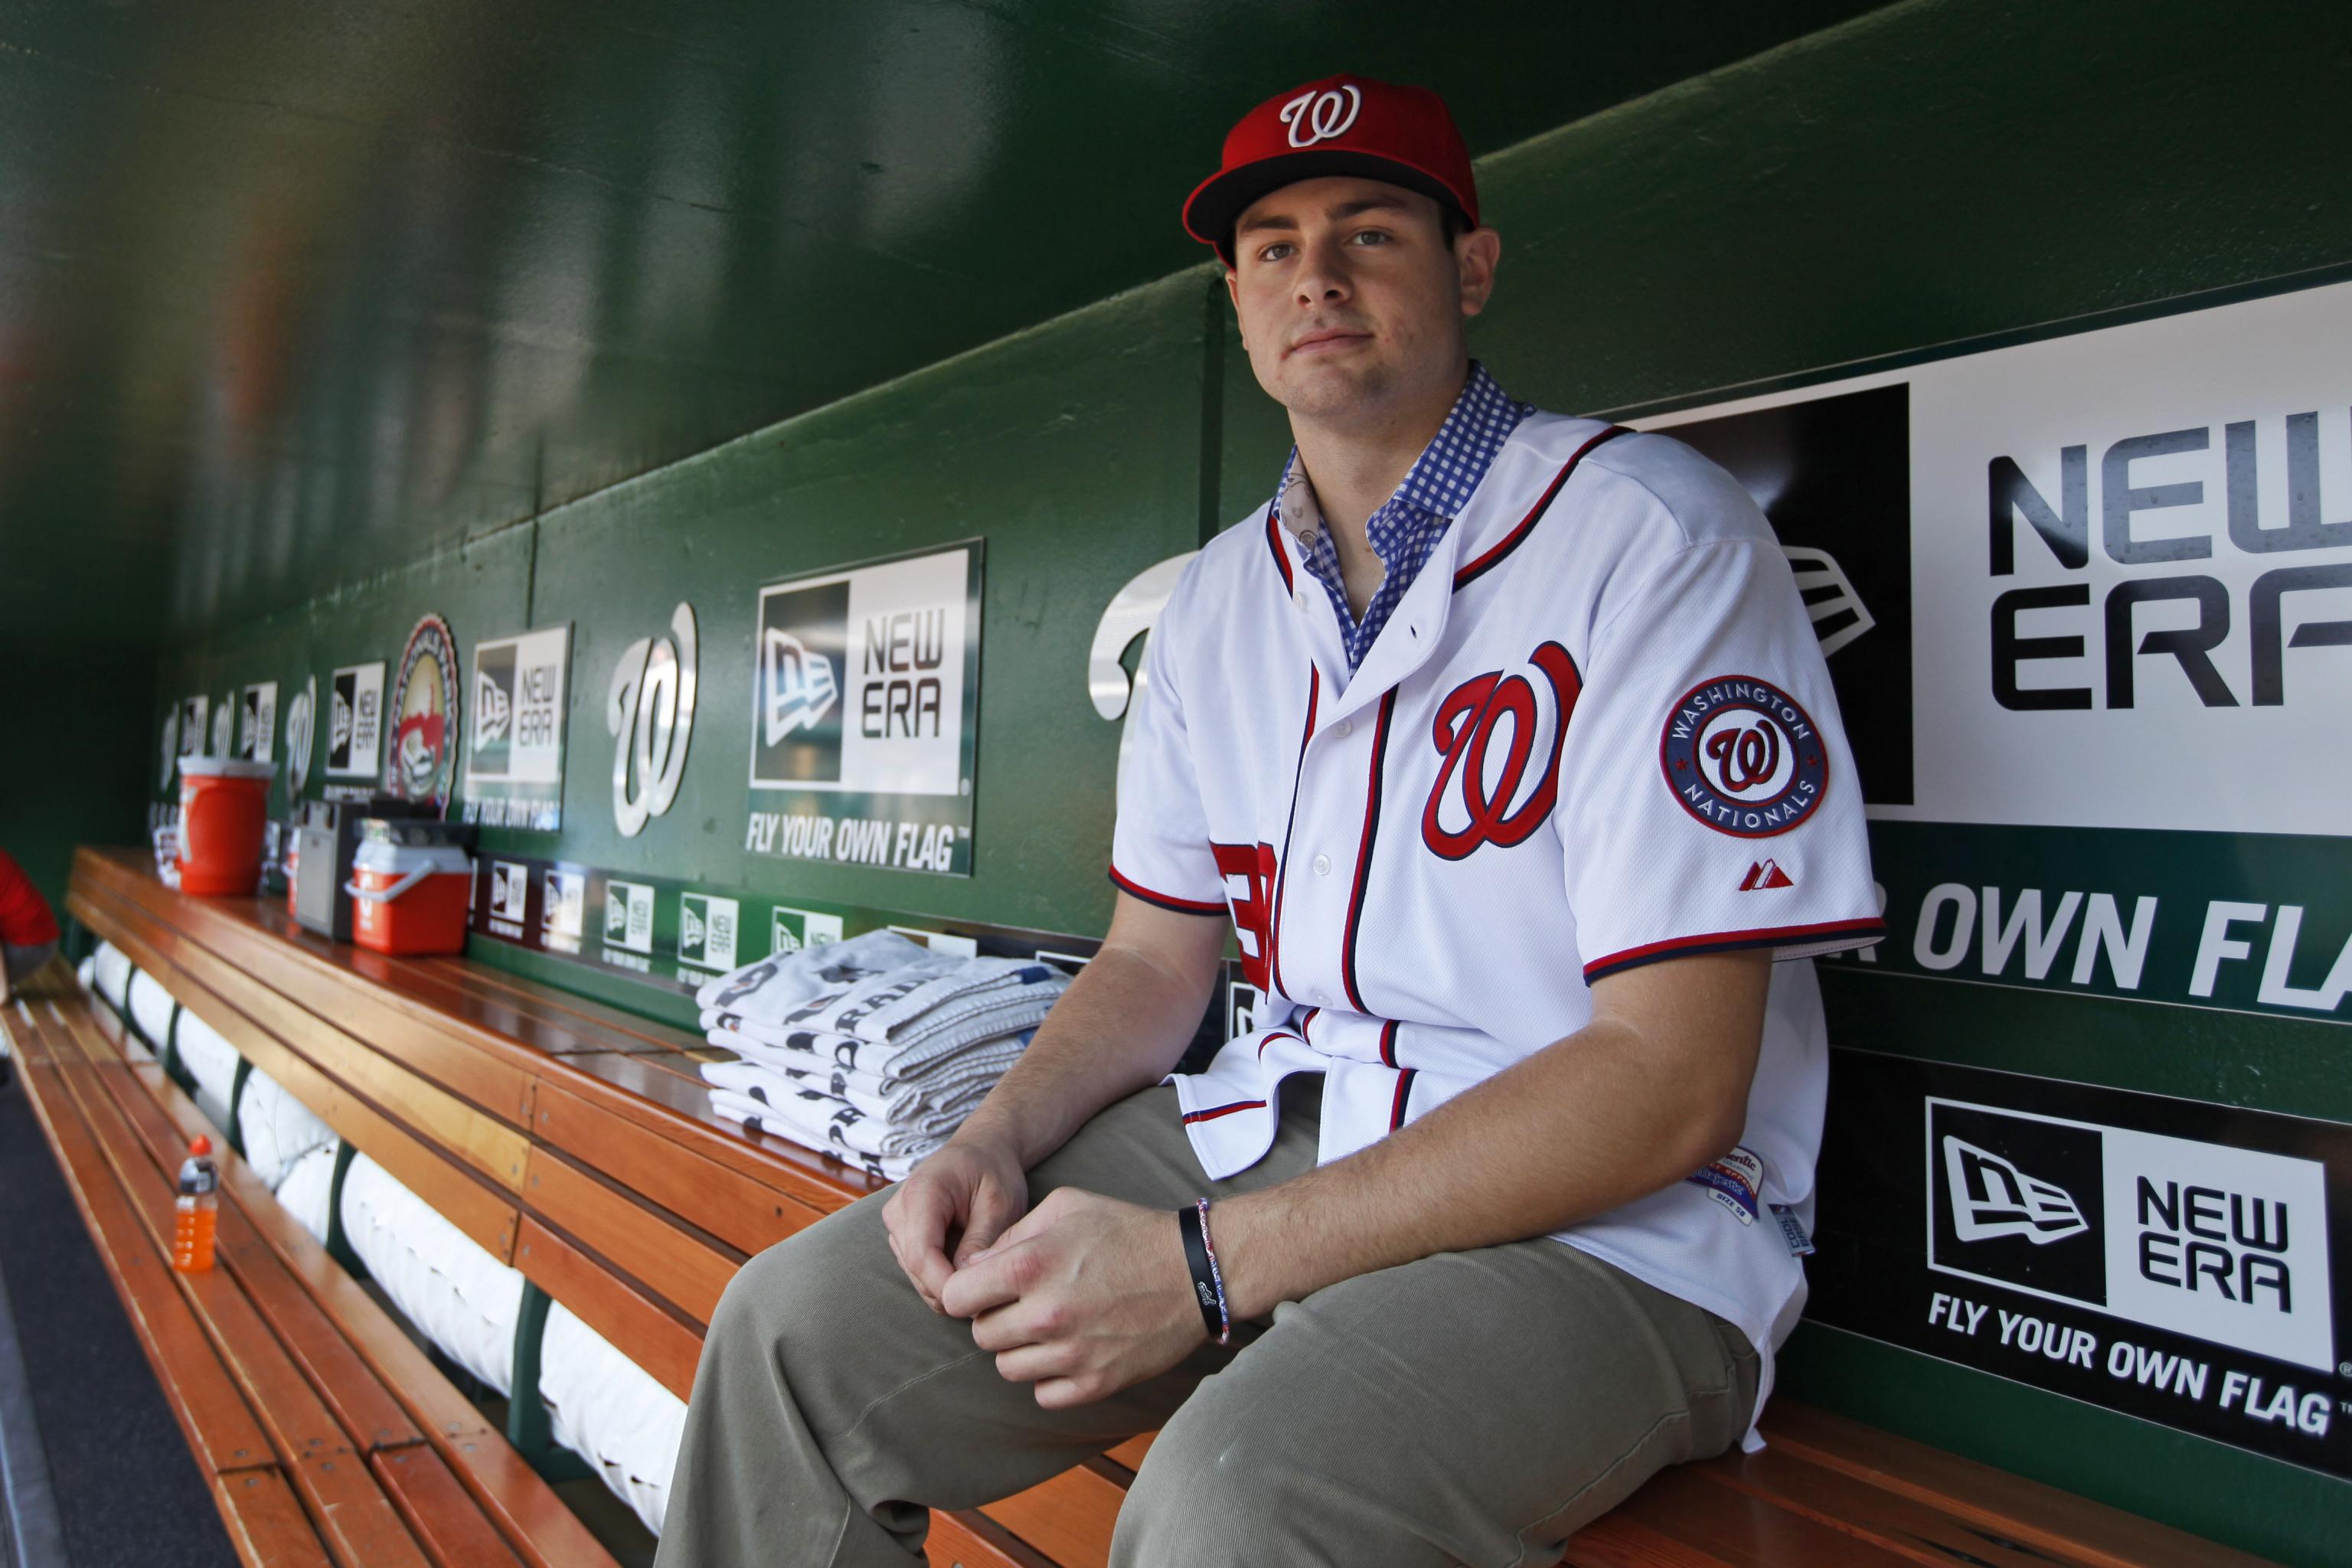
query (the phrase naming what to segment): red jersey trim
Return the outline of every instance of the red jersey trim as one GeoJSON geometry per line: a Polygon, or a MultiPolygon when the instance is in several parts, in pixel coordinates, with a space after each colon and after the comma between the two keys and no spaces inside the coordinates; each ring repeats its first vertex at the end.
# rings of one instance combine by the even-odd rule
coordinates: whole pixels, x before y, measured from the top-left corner
{"type": "Polygon", "coordinates": [[[1871,918],[1808,925],[1694,935],[1651,943],[1609,955],[1584,966],[1586,983],[1654,962],[1704,953],[1794,944],[1810,940],[1847,935],[1885,935],[1885,921],[1871,918]]]}
{"type": "Polygon", "coordinates": [[[1392,1099],[1389,1127],[1390,1131],[1396,1131],[1405,1123],[1412,1089],[1418,1069],[1407,1068],[1401,1070],[1392,1099]]]}
{"type": "Polygon", "coordinates": [[[1272,924],[1269,939],[1271,949],[1268,972],[1275,993],[1286,998],[1290,995],[1283,983],[1281,966],[1283,907],[1299,785],[1303,776],[1304,753],[1313,737],[1319,701],[1319,667],[1310,665],[1310,689],[1294,773],[1293,793],[1286,823],[1283,845],[1276,868],[1272,924]]]}
{"type": "Polygon", "coordinates": [[[1265,1108],[1267,1103],[1264,1099],[1230,1103],[1185,1114],[1182,1119],[1184,1124],[1190,1125],[1213,1120],[1244,1110],[1265,1108]]]}
{"type": "Polygon", "coordinates": [[[1293,571],[1278,535],[1277,503],[1269,506],[1265,525],[1267,543],[1282,579],[1286,593],[1295,595],[1295,582],[1293,571]]]}
{"type": "Polygon", "coordinates": [[[1152,890],[1126,877],[1114,866],[1108,870],[1108,879],[1124,891],[1154,905],[1178,912],[1209,916],[1223,916],[1229,913],[1228,905],[1223,901],[1212,902],[1185,900],[1152,890]]]}
{"type": "Polygon", "coordinates": [[[1525,517],[1503,540],[1455,572],[1453,587],[1457,592],[1496,565],[1525,541],[1584,456],[1598,446],[1616,437],[1632,433],[1626,427],[1612,426],[1588,439],[1571,456],[1525,517]]]}
{"type": "Polygon", "coordinates": [[[1369,1012],[1358,986],[1356,961],[1358,940],[1382,805],[1384,762],[1397,692],[1392,689],[1382,697],[1378,711],[1372,742],[1365,817],[1340,952],[1340,973],[1345,993],[1358,1013],[1369,1012]]]}

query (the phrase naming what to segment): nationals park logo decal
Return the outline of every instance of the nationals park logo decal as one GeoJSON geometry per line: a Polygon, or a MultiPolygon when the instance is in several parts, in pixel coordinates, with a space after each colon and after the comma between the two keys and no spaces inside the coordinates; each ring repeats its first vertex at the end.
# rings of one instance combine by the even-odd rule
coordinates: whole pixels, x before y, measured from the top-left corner
{"type": "Polygon", "coordinates": [[[456,645],[446,620],[428,613],[414,628],[402,655],[389,710],[393,725],[391,752],[386,759],[383,784],[386,792],[411,802],[432,801],[436,810],[446,813],[452,788],[458,728],[459,697],[456,645]]]}
{"type": "Polygon", "coordinates": [[[1570,654],[1557,643],[1546,642],[1516,668],[1481,675],[1457,687],[1438,705],[1432,740],[1444,760],[1423,813],[1423,836],[1427,847],[1443,858],[1460,861],[1488,842],[1507,849],[1523,842],[1550,816],[1557,800],[1559,766],[1566,729],[1580,690],[1580,679],[1570,654]]]}
{"type": "Polygon", "coordinates": [[[1730,676],[1702,682],[1672,706],[1661,738],[1660,759],[1665,781],[1685,810],[1700,822],[1728,835],[1767,837],[1794,829],[1811,815],[1823,797],[1828,781],[1827,749],[1805,710],[1777,687],[1755,678],[1730,676]]]}

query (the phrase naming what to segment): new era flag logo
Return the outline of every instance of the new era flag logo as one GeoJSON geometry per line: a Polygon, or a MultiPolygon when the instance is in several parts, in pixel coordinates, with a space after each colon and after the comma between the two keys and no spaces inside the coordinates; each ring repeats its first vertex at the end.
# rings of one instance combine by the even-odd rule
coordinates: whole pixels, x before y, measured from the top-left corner
{"type": "Polygon", "coordinates": [[[2059,1185],[2032,1177],[2010,1161],[1947,1134],[1941,1142],[1957,1238],[1969,1242],[2021,1235],[2038,1247],[2081,1234],[2090,1228],[2073,1196],[2059,1185]]]}
{"type": "Polygon", "coordinates": [[[1795,887],[1793,880],[1770,858],[1753,864],[1738,890],[1746,891],[1795,887]]]}

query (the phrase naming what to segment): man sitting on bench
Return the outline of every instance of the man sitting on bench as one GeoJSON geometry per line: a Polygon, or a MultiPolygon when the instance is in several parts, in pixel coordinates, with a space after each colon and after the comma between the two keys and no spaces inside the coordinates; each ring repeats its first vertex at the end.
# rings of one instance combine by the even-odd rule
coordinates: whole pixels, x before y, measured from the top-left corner
{"type": "Polygon", "coordinates": [[[1679,443],[1517,405],[1465,352],[1465,326],[1493,289],[1500,240],[1481,223],[1467,153],[1443,103],[1427,91],[1340,76],[1269,100],[1237,124],[1184,219],[1219,254],[1253,371],[1289,415],[1297,445],[1271,504],[1203,549],[1151,632],[1119,779],[1111,931],[1020,1062],[950,1142],[909,1177],[772,1247],[738,1273],[709,1328],[660,1548],[663,1568],[915,1563],[931,1507],[965,1510],[1028,1489],[1134,1435],[1159,1430],[1118,1516],[1112,1562],[1155,1566],[1540,1563],[1658,1468],[1742,1441],[1801,1307],[1827,1049],[1811,955],[1868,943],[1881,933],[1854,772],[1817,640],[1769,527],[1733,479],[1679,443]],[[1219,969],[1229,917],[1265,1009],[1201,1074],[1174,1074],[1219,969]]]}

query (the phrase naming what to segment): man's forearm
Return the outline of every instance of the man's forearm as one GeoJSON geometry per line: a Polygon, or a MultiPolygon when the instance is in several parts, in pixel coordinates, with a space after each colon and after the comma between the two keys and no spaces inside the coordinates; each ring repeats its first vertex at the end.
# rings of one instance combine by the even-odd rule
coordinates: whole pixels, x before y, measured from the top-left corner
{"type": "Polygon", "coordinates": [[[955,1135],[959,1140],[979,1138],[1003,1141],[1016,1152],[1024,1170],[1052,1152],[1097,1112],[1128,1095],[1160,1081],[1183,1055],[1207,1001],[1205,987],[1129,950],[1107,947],[1085,967],[1055,1005],[1027,1050],[955,1135]]]}
{"type": "MultiPolygon", "coordinates": [[[[1725,1152],[1738,1137],[1755,1059],[1753,1025],[1732,1048],[1675,1048],[1685,1040],[1645,1036],[1621,1023],[1602,1020],[1483,1082],[1355,1154],[1269,1189],[1217,1204],[1212,1223],[1234,1316],[1252,1319],[1341,1279],[1429,1256],[1542,1237],[1663,1189],[1725,1152]]],[[[1768,973],[1760,961],[1733,955],[1690,962],[1750,967],[1758,1012],[1768,973]]],[[[1717,1019],[1690,1019],[1686,1026],[1711,1041],[1717,1019]]]]}

